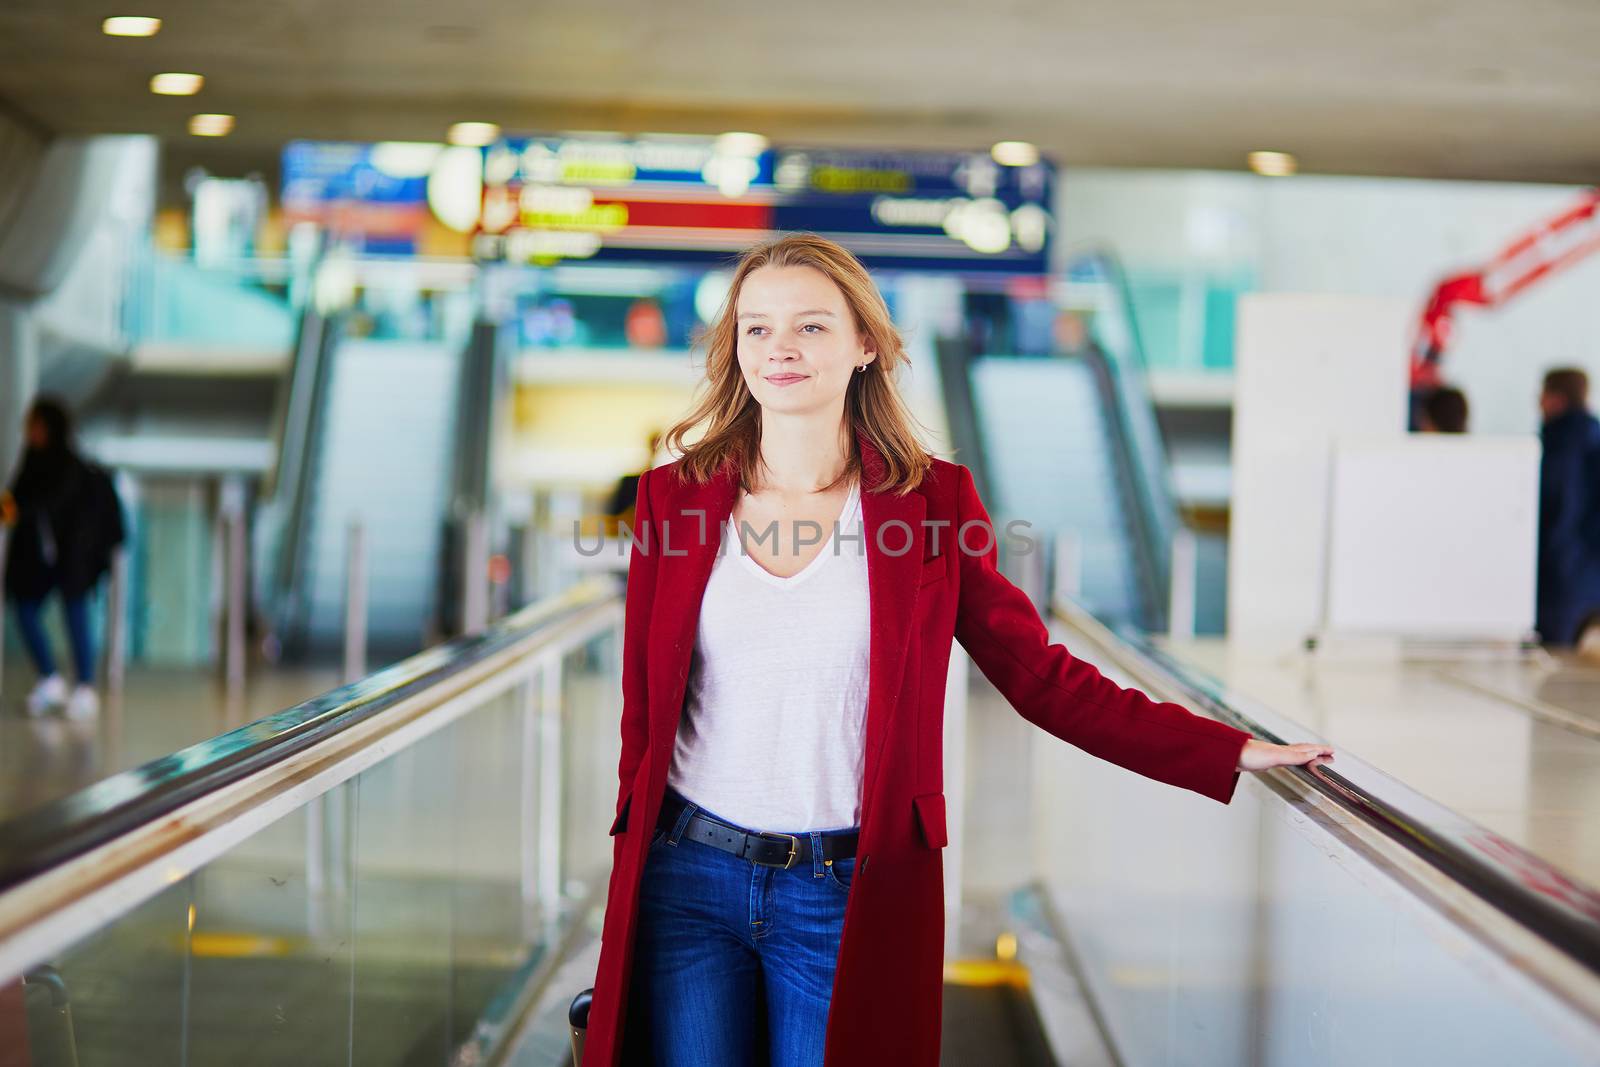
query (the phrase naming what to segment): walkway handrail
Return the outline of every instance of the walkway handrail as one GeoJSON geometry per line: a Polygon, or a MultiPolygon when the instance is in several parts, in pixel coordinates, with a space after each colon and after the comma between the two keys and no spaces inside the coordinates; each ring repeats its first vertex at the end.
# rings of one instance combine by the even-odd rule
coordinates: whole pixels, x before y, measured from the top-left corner
{"type": "MultiPolygon", "coordinates": [[[[1357,757],[1340,750],[1337,772],[1328,766],[1280,768],[1360,824],[1378,832],[1549,945],[1595,977],[1600,977],[1600,894],[1525,849],[1410,788],[1357,757]]],[[[1131,628],[1110,629],[1078,605],[1057,600],[1054,615],[1100,647],[1110,661],[1143,684],[1161,684],[1180,692],[1190,706],[1267,742],[1284,743],[1320,740],[1308,731],[1227,688],[1222,682],[1187,664],[1131,628]]]]}
{"type": "Polygon", "coordinates": [[[221,847],[201,847],[201,840],[227,826],[269,822],[431,731],[430,719],[446,719],[463,712],[454,698],[525,662],[617,625],[622,614],[621,581],[615,576],[597,576],[474,633],[438,645],[359,680],[262,719],[109,778],[0,824],[0,978],[65,943],[60,931],[41,931],[57,912],[96,893],[129,907],[151,891],[194,870],[221,847]],[[141,873],[141,886],[118,889],[116,881],[141,873]]]}

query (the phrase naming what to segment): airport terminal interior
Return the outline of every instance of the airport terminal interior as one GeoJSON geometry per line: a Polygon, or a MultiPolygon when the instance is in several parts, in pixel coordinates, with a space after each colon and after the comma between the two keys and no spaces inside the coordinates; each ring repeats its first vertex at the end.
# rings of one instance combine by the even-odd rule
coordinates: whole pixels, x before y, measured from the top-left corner
{"type": "Polygon", "coordinates": [[[1085,5],[815,5],[396,3],[6,0],[0,12],[0,529],[8,560],[0,628],[0,1067],[330,1065],[581,1067],[617,838],[627,612],[640,474],[676,460],[665,436],[705,395],[709,341],[745,249],[792,231],[835,240],[867,266],[906,345],[893,382],[931,455],[965,466],[1001,537],[994,558],[1059,643],[1112,680],[1274,744],[1329,744],[1333,761],[1243,774],[1226,805],[1130,772],[1036,727],[956,641],[943,685],[943,971],[940,1009],[876,1022],[955,1067],[1600,1065],[1600,424],[1600,116],[1600,7],[1565,3],[1085,5]],[[79,545],[53,521],[69,483],[79,545]]]}

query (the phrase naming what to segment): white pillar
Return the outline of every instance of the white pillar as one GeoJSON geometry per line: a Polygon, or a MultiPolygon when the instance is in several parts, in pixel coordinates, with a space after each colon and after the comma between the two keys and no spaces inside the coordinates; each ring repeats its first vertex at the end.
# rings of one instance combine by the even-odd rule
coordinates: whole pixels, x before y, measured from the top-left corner
{"type": "Polygon", "coordinates": [[[1231,639],[1263,654],[1298,649],[1321,623],[1333,443],[1339,436],[1404,434],[1407,423],[1407,367],[1416,307],[1409,300],[1360,296],[1257,293],[1239,299],[1235,347],[1236,387],[1232,436],[1233,499],[1230,518],[1227,628],[1231,639]]]}

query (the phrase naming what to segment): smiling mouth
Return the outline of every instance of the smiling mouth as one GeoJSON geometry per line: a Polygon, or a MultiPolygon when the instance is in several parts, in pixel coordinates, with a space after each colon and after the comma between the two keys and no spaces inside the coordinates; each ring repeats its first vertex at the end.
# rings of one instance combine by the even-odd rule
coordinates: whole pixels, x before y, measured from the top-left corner
{"type": "Polygon", "coordinates": [[[806,376],[794,374],[782,374],[778,375],[767,376],[766,380],[770,382],[781,383],[803,380],[806,376]]]}

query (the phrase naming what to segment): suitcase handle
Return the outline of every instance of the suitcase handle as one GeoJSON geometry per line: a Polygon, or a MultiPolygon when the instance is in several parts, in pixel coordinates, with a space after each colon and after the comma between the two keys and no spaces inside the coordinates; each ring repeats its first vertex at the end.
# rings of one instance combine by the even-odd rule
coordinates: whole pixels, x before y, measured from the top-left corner
{"type": "Polygon", "coordinates": [[[579,993],[570,1004],[568,1015],[573,1051],[573,1067],[581,1067],[584,1042],[592,1001],[593,988],[591,987],[579,993]]]}

